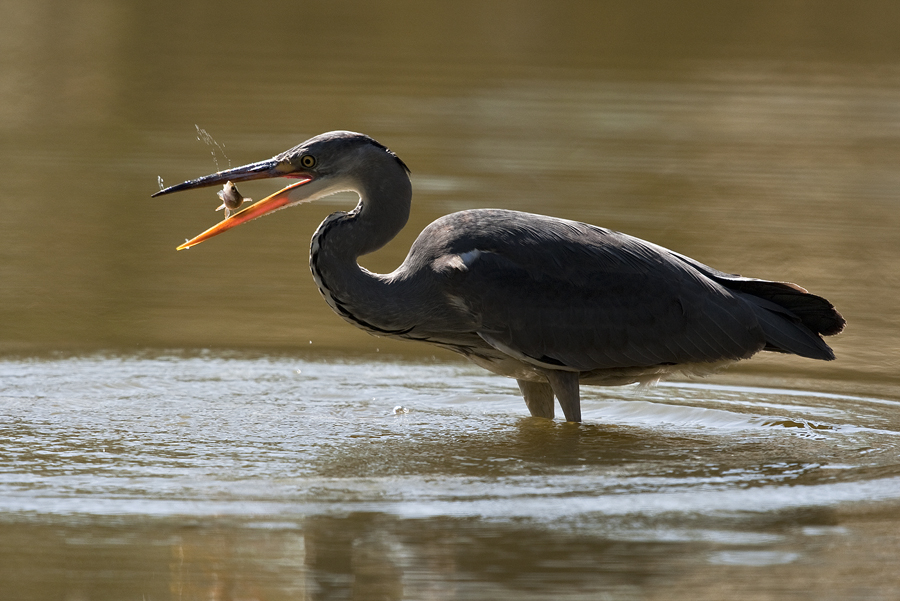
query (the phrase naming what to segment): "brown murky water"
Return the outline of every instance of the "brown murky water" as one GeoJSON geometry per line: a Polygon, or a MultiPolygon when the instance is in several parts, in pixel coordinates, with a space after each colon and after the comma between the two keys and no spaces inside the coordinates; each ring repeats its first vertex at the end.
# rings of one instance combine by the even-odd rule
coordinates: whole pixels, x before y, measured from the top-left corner
{"type": "MultiPolygon", "coordinates": [[[[900,10],[894,3],[749,3],[696,2],[483,4],[281,3],[263,10],[231,2],[204,7],[173,3],[130,4],[100,1],[66,6],[51,2],[5,3],[0,29],[0,584],[4,599],[272,599],[735,598],[894,599],[900,587],[896,558],[900,549],[900,319],[900,51],[894,29],[900,10]],[[585,389],[585,425],[530,420],[514,384],[428,348],[368,337],[333,315],[318,295],[306,266],[309,237],[325,214],[355,202],[347,196],[283,212],[181,253],[173,247],[217,221],[215,192],[205,190],[151,201],[159,176],[168,184],[272,155],[331,128],[364,131],[394,149],[413,170],[414,206],[409,226],[391,245],[364,261],[374,271],[392,270],[425,224],[450,211],[487,206],[527,210],[595,223],[654,241],[726,271],[797,282],[835,302],[851,325],[832,343],[839,360],[827,363],[778,356],[760,357],[707,380],[647,388],[585,389]]],[[[255,199],[277,189],[278,182],[250,182],[240,190],[255,199]]]]}

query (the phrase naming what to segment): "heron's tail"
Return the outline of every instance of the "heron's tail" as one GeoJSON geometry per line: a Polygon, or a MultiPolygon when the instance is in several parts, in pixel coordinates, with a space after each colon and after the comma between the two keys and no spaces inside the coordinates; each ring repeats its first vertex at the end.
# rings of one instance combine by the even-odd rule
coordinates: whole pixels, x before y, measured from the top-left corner
{"type": "Polygon", "coordinates": [[[833,360],[835,356],[832,350],[821,337],[840,333],[846,322],[832,304],[824,298],[809,293],[801,287],[788,283],[743,278],[722,282],[729,288],[740,293],[741,298],[753,305],[760,325],[766,337],[767,342],[765,350],[795,354],[813,359],[833,360]]]}
{"type": "Polygon", "coordinates": [[[797,284],[748,278],[719,271],[678,253],[671,253],[721,285],[735,292],[752,305],[767,339],[765,350],[790,353],[814,359],[833,360],[835,356],[831,348],[820,337],[834,335],[842,331],[846,323],[843,317],[827,299],[811,294],[797,284]]]}

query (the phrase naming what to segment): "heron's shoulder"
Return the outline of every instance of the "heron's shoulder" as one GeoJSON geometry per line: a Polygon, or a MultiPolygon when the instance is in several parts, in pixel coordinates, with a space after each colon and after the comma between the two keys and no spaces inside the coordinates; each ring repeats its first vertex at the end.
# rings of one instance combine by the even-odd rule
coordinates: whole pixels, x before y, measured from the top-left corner
{"type": "Polygon", "coordinates": [[[430,238],[464,245],[474,241],[492,241],[496,243],[511,242],[515,244],[526,243],[530,241],[545,243],[559,242],[569,240],[584,243],[596,242],[598,238],[612,238],[625,236],[617,232],[594,225],[548,216],[524,212],[500,209],[474,209],[453,213],[440,217],[423,230],[422,235],[430,238]]]}
{"type": "Polygon", "coordinates": [[[609,261],[639,264],[670,261],[673,253],[666,248],[620,232],[592,224],[532,213],[497,209],[474,209],[455,213],[439,218],[424,230],[418,239],[423,243],[438,246],[449,252],[461,253],[476,249],[514,256],[537,254],[576,261],[595,260],[605,263],[609,261]]]}

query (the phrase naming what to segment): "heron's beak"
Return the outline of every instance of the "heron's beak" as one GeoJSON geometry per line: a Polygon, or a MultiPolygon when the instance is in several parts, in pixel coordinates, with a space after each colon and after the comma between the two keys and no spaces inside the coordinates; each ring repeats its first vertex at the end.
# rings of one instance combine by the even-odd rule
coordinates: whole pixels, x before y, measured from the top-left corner
{"type": "Polygon", "coordinates": [[[239,225],[286,206],[292,203],[292,193],[297,188],[313,180],[309,178],[299,181],[241,210],[177,247],[177,251],[190,248],[210,238],[239,225]]]}
{"type": "Polygon", "coordinates": [[[222,171],[178,184],[156,192],[150,197],[155,197],[185,190],[224,184],[229,181],[237,182],[278,177],[290,177],[295,174],[296,169],[288,160],[270,159],[222,171]]]}
{"type": "Polygon", "coordinates": [[[297,188],[313,180],[313,176],[299,170],[287,160],[276,158],[271,159],[215,173],[169,187],[151,195],[153,197],[190,189],[220,185],[230,181],[235,182],[280,177],[296,178],[301,180],[268,197],[250,205],[234,214],[190,240],[177,247],[178,250],[189,248],[205,240],[236,226],[288,205],[296,201],[292,194],[297,188]]]}

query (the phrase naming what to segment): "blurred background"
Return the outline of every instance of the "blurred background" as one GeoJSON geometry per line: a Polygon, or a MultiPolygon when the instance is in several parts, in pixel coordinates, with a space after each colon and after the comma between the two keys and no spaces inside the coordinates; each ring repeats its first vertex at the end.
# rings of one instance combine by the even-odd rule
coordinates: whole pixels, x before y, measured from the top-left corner
{"type": "MultiPolygon", "coordinates": [[[[581,599],[894,598],[897,584],[900,411],[900,3],[893,0],[613,0],[245,2],[0,0],[0,588],[9,599],[581,599]],[[365,132],[395,151],[411,169],[415,203],[409,225],[389,246],[362,260],[370,270],[391,271],[426,224],[451,211],[482,207],[525,210],[602,225],[661,244],[724,271],[797,283],[832,301],[850,322],[845,333],[829,340],[839,359],[829,363],[784,356],[759,356],[700,383],[585,390],[583,426],[529,419],[514,384],[426,346],[372,338],[335,316],[317,292],[307,266],[309,238],[326,214],[355,206],[345,194],[254,222],[182,253],[174,247],[221,220],[214,188],[151,199],[160,186],[270,157],[317,134],[338,128],[365,132]]],[[[285,184],[272,180],[240,184],[244,194],[258,200],[285,184]]]]}
{"type": "MultiPolygon", "coordinates": [[[[315,289],[307,267],[308,240],[323,216],[356,202],[345,196],[256,222],[185,253],[173,247],[219,220],[214,189],[150,200],[160,177],[168,184],[271,156],[325,130],[362,130],[393,149],[411,167],[415,196],[411,223],[388,248],[363,260],[370,269],[389,271],[400,263],[419,230],[441,214],[479,206],[518,209],[585,221],[643,237],[728,272],[793,281],[834,301],[851,325],[832,343],[840,360],[830,365],[782,357],[758,360],[739,369],[890,389],[898,383],[900,216],[900,38],[896,34],[900,5],[894,2],[720,1],[490,2],[276,2],[250,9],[245,3],[125,2],[0,2],[0,352],[7,355],[179,348],[258,349],[292,353],[431,354],[431,349],[371,338],[332,314],[315,289]]],[[[272,181],[242,184],[244,194],[258,199],[281,186],[272,181]]]]}

